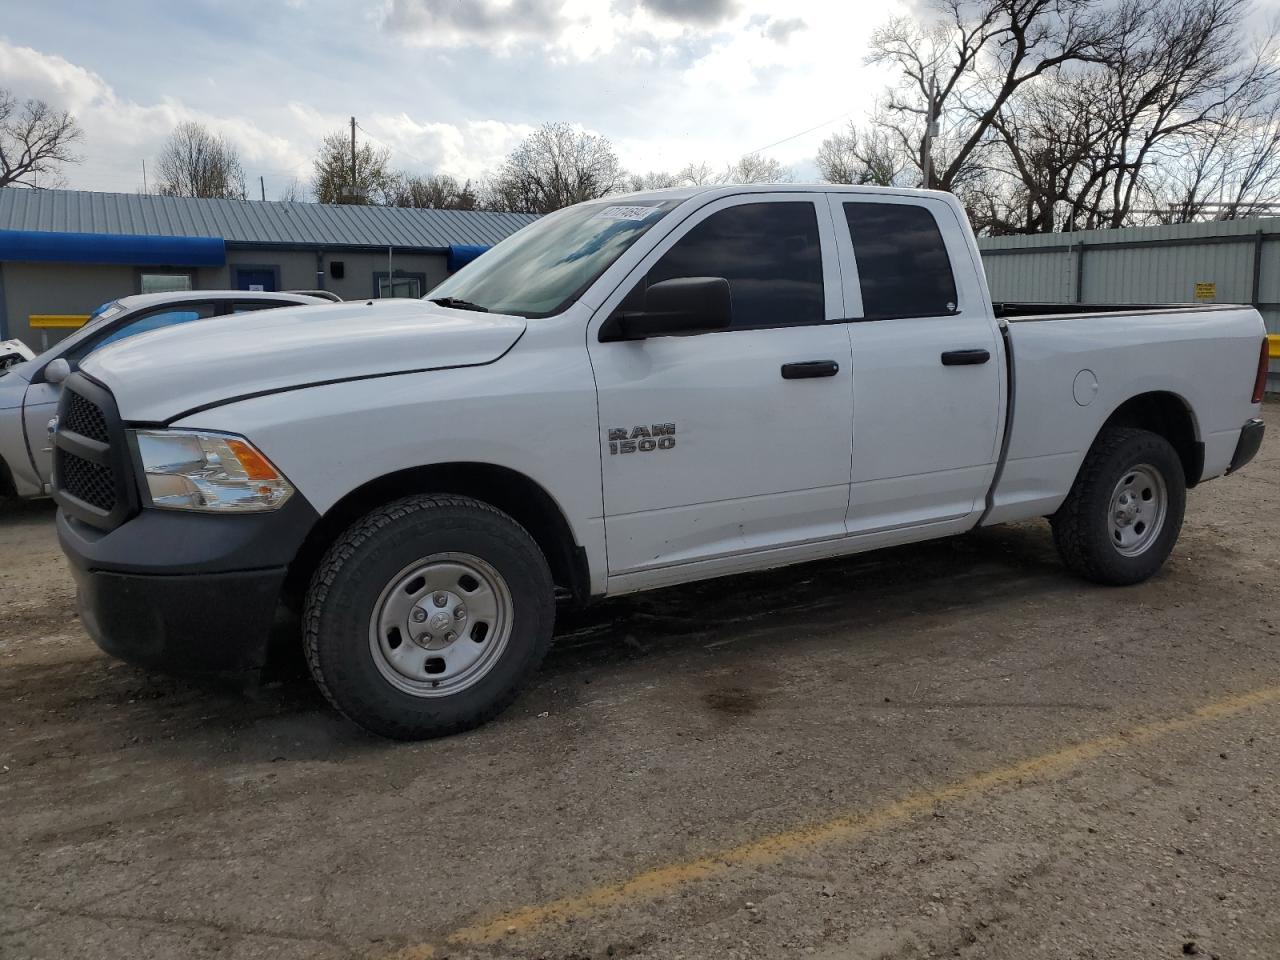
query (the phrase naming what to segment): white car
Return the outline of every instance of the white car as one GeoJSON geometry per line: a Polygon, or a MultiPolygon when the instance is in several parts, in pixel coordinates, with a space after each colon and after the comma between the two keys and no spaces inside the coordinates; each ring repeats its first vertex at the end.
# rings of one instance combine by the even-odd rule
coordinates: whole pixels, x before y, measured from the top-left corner
{"type": "Polygon", "coordinates": [[[16,339],[0,341],[0,372],[33,358],[35,353],[21,341],[16,339]]]}
{"type": "Polygon", "coordinates": [[[5,364],[5,351],[0,349],[0,499],[8,496],[31,497],[47,493],[51,466],[51,452],[47,424],[54,415],[61,390],[61,381],[94,351],[112,343],[150,331],[208,318],[288,306],[331,302],[324,296],[286,292],[209,291],[185,291],[127,296],[100,307],[85,325],[36,357],[21,341],[5,341],[0,347],[15,345],[14,352],[23,354],[17,362],[5,364]]]}
{"type": "Polygon", "coordinates": [[[1262,318],[1249,306],[993,305],[964,210],[951,194],[857,187],[769,185],[659,191],[578,204],[530,224],[445,281],[422,301],[396,300],[276,311],[267,325],[242,317],[117,345],[92,356],[67,383],[55,436],[59,539],[75,574],[84,625],[104,650],[143,664],[187,672],[260,670],[277,604],[291,600],[303,609],[303,647],[317,683],[334,706],[368,729],[402,739],[438,735],[478,725],[505,708],[549,648],[558,596],[579,601],[962,533],[975,527],[1047,516],[1066,567],[1101,584],[1133,584],[1156,573],[1182,528],[1186,488],[1240,469],[1258,451],[1267,356],[1262,318]]]}

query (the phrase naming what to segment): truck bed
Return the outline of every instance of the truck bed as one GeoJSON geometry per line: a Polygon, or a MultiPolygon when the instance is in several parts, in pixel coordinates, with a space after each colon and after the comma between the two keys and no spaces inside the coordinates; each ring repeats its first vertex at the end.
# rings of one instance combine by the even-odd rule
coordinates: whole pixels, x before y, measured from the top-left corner
{"type": "Polygon", "coordinates": [[[1122,315],[1184,312],[1189,311],[1234,310],[1248,305],[1205,303],[1159,303],[1093,304],[1046,302],[1006,302],[993,302],[994,316],[1016,322],[1023,321],[1068,319],[1079,317],[1111,314],[1122,315]]]}

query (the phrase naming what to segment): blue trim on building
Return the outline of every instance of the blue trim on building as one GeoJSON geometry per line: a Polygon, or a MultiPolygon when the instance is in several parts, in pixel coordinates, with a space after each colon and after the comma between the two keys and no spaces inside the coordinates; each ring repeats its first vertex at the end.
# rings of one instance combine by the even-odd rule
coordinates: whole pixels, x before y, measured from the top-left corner
{"type": "Polygon", "coordinates": [[[197,237],[121,235],[109,234],[0,230],[0,261],[118,264],[157,266],[223,266],[226,259],[226,247],[223,238],[197,237]]]}
{"type": "Polygon", "coordinates": [[[485,245],[465,245],[455,244],[447,247],[447,268],[450,273],[454,272],[472,261],[492,247],[485,245]]]}

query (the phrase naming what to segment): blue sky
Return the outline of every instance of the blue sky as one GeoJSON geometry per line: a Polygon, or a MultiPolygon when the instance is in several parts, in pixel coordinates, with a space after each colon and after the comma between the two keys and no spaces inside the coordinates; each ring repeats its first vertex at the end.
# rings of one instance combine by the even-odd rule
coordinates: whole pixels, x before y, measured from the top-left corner
{"type": "MultiPolygon", "coordinates": [[[[491,169],[534,127],[546,121],[565,120],[610,138],[628,170],[643,172],[705,161],[717,168],[761,147],[809,180],[819,142],[850,119],[865,119],[889,78],[862,63],[872,31],[911,0],[619,0],[370,0],[362,4],[324,0],[115,0],[109,3],[65,0],[7,0],[0,22],[0,84],[20,97],[35,96],[76,113],[86,133],[83,163],[67,170],[69,187],[132,192],[142,184],[142,162],[153,160],[171,127],[184,120],[202,121],[237,144],[252,185],[263,175],[270,198],[296,177],[306,181],[318,141],[356,115],[365,136],[391,149],[394,166],[414,172],[445,172],[474,179],[491,169]]],[[[1280,9],[1280,0],[1261,0],[1258,21],[1280,9]]]]}

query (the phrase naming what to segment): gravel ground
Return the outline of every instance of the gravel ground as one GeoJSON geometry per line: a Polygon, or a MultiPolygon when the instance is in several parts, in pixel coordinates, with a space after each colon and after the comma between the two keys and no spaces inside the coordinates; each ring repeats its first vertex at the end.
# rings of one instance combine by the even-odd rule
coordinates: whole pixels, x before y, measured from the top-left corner
{"type": "Polygon", "coordinates": [[[81,631],[47,502],[8,508],[0,523],[0,957],[95,958],[720,958],[1119,958],[1280,956],[1280,536],[1280,437],[1272,435],[1250,468],[1191,492],[1184,535],[1164,573],[1141,587],[1108,590],[1074,580],[1059,567],[1044,522],[1016,525],[937,543],[663,591],[562,617],[557,645],[533,688],[500,720],[468,735],[420,745],[372,739],[332,714],[301,679],[243,695],[154,676],[103,656],[81,631]]]}

